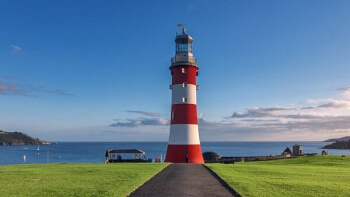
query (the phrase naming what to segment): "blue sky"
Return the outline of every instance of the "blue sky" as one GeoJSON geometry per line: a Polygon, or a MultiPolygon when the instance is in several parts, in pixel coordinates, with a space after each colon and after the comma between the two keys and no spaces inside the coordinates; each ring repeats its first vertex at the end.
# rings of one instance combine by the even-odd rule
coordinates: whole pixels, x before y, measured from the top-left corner
{"type": "Polygon", "coordinates": [[[197,58],[200,71],[197,101],[200,120],[200,136],[202,140],[234,141],[319,140],[350,135],[350,14],[348,1],[174,1],[124,1],[120,0],[100,1],[4,1],[0,3],[0,128],[9,131],[21,131],[46,140],[59,141],[166,141],[168,137],[171,100],[170,82],[170,58],[174,56],[174,38],[178,23],[186,23],[187,31],[194,38],[194,54],[197,58]]]}

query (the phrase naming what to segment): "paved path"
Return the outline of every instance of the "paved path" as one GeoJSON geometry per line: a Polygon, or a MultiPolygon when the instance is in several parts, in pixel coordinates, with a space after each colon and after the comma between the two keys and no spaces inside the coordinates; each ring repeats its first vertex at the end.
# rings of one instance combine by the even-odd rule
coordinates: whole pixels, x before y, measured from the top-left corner
{"type": "Polygon", "coordinates": [[[191,197],[200,196],[239,196],[230,188],[219,178],[205,167],[205,166],[197,164],[171,164],[164,169],[159,173],[147,182],[129,195],[132,197],[147,196],[151,197],[186,196],[193,196],[191,197]]]}

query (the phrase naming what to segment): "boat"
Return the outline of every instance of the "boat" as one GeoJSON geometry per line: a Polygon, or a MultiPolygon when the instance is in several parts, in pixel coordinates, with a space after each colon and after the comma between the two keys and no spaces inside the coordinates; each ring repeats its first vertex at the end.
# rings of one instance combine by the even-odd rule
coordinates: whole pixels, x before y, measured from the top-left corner
{"type": "Polygon", "coordinates": [[[40,151],[39,144],[37,150],[40,151]]]}
{"type": "Polygon", "coordinates": [[[152,162],[152,159],[148,159],[145,152],[141,150],[137,149],[114,149],[108,151],[109,155],[108,160],[110,163],[121,162],[152,162]]]}

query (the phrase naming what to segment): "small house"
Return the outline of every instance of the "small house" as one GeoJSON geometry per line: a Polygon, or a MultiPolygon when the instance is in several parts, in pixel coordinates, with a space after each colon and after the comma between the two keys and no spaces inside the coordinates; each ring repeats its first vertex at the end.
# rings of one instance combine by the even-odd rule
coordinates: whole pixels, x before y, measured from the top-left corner
{"type": "Polygon", "coordinates": [[[286,157],[291,157],[293,154],[289,147],[288,147],[282,152],[281,156],[286,157]]]}

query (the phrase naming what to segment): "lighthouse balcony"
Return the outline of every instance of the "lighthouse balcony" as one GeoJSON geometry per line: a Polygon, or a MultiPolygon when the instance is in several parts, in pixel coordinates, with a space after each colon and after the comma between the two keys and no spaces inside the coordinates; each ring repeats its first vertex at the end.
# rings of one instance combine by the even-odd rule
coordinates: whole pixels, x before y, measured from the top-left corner
{"type": "Polygon", "coordinates": [[[186,56],[188,55],[180,56],[178,55],[176,56],[172,58],[171,57],[171,62],[172,64],[183,63],[188,63],[192,65],[192,64],[195,65],[197,64],[197,59],[195,57],[191,56],[186,56]]]}

